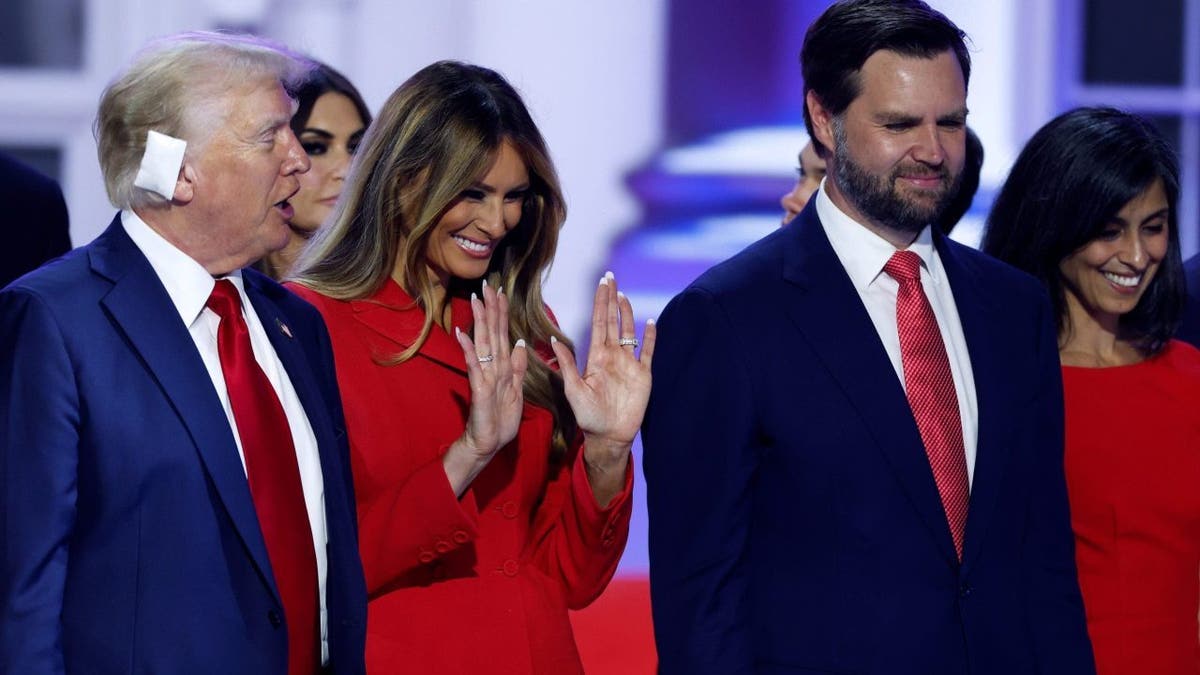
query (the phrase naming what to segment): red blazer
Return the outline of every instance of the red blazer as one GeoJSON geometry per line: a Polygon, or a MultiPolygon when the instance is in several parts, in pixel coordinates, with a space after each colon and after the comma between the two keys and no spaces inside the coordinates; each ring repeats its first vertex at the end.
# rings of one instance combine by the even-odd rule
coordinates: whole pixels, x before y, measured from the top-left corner
{"type": "MultiPolygon", "coordinates": [[[[562,461],[550,462],[551,413],[527,403],[517,438],[498,453],[460,499],[455,497],[443,470],[441,456],[464,429],[471,395],[461,348],[452,336],[436,325],[417,356],[397,366],[383,364],[414,342],[425,315],[391,279],[373,297],[354,301],[334,300],[292,283],[290,288],[318,307],[329,328],[346,415],[360,529],[360,547],[369,595],[367,653],[368,673],[582,673],[566,610],[584,607],[603,591],[614,572],[628,536],[632,472],[622,492],[603,510],[591,492],[578,445],[562,461]]],[[[452,325],[468,331],[473,323],[467,301],[454,300],[452,306],[452,325]]]]}

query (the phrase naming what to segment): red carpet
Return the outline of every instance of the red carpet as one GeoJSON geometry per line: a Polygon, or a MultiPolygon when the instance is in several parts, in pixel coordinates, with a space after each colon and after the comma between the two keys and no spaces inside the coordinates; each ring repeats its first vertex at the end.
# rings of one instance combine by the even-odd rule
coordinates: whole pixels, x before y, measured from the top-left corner
{"type": "Polygon", "coordinates": [[[636,577],[618,577],[613,580],[603,594],[589,607],[581,611],[571,613],[571,620],[579,649],[587,675],[653,675],[657,662],[653,638],[648,579],[636,577]]]}

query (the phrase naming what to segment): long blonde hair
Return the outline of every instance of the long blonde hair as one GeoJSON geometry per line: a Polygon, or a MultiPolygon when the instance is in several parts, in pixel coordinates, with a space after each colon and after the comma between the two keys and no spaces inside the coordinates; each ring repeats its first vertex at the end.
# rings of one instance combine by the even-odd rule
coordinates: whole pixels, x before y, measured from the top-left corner
{"type": "MultiPolygon", "coordinates": [[[[331,222],[314,236],[296,261],[295,281],[330,297],[343,300],[362,299],[377,292],[400,262],[401,284],[426,314],[417,341],[389,362],[397,365],[415,356],[433,329],[434,287],[427,270],[426,254],[429,240],[442,215],[489,169],[505,140],[512,144],[525,163],[531,180],[519,223],[499,243],[486,273],[490,285],[503,289],[509,299],[509,335],[524,338],[534,347],[549,345],[551,335],[571,348],[571,343],[551,319],[542,298],[542,281],[551,264],[566,211],[557,176],[542,137],[517,92],[501,75],[485,67],[444,60],[425,67],[406,81],[389,98],[362,140],[331,222]]],[[[576,433],[576,422],[563,393],[562,377],[539,358],[532,358],[524,383],[525,399],[552,412],[555,422],[552,455],[560,458],[576,433]]]]}

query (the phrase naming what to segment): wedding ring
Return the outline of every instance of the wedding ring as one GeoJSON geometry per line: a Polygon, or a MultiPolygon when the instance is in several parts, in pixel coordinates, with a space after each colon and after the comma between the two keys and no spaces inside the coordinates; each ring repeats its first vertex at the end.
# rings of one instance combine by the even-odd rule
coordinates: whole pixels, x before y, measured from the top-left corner
{"type": "Polygon", "coordinates": [[[618,340],[618,344],[621,346],[629,346],[638,347],[639,343],[638,339],[631,337],[623,337],[618,340]]]}
{"type": "Polygon", "coordinates": [[[495,354],[489,354],[484,356],[478,356],[477,359],[479,363],[489,363],[495,360],[495,354]]]}

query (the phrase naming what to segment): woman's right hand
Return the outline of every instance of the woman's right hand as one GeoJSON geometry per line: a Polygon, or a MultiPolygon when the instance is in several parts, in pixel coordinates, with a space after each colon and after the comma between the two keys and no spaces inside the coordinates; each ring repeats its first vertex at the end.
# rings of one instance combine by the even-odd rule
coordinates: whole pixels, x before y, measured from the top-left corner
{"type": "Polygon", "coordinates": [[[466,429],[461,437],[452,444],[443,459],[444,468],[456,495],[461,495],[497,452],[516,436],[523,412],[523,380],[528,364],[528,356],[523,338],[509,348],[507,298],[487,285],[484,281],[482,301],[473,295],[471,301],[474,324],[474,339],[456,329],[456,336],[462,348],[467,367],[471,398],[466,429]]]}

